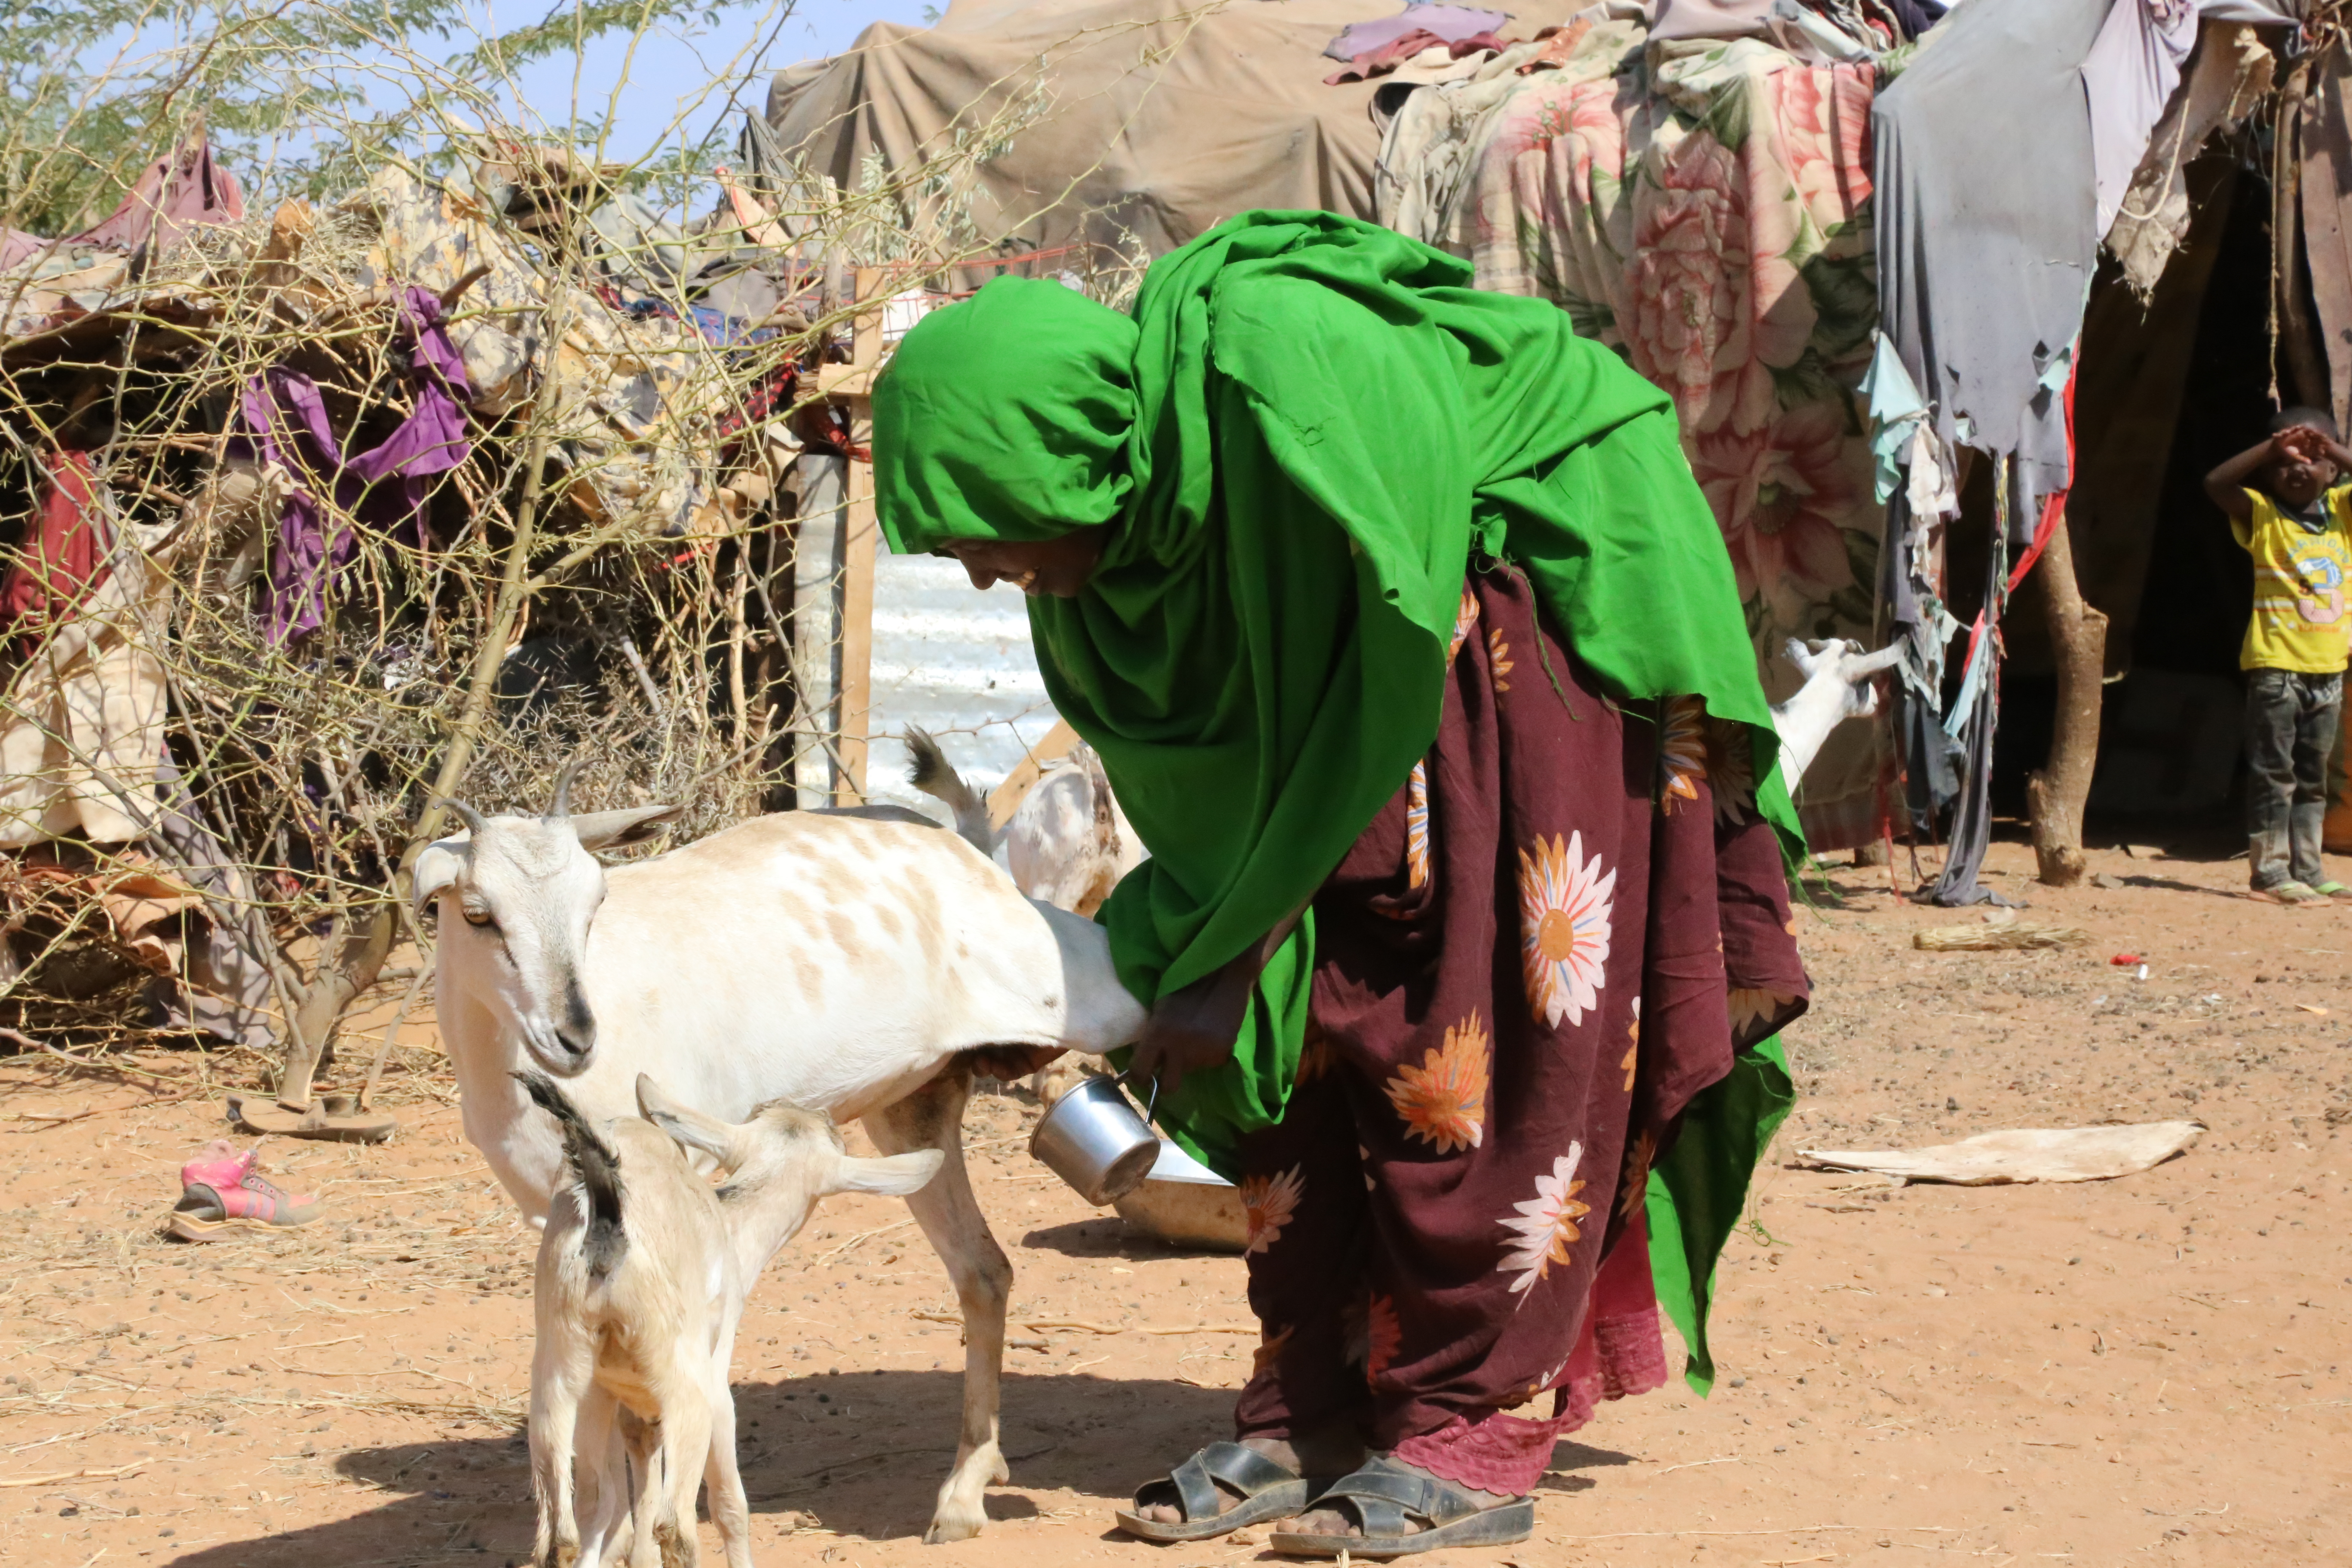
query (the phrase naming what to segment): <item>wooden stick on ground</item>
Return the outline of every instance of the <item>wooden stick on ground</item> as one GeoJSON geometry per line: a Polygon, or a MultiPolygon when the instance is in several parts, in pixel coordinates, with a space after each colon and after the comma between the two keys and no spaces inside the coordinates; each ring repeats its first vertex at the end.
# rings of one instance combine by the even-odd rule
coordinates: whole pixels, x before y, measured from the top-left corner
{"type": "Polygon", "coordinates": [[[1927,928],[1914,933],[1914,949],[1929,952],[2035,950],[2079,945],[2089,940],[2089,933],[2082,929],[2012,920],[1997,923],[1970,923],[1927,928]]]}
{"type": "Polygon", "coordinates": [[[145,1468],[152,1461],[141,1460],[115,1468],[86,1468],[55,1472],[34,1476],[0,1479],[0,1488],[18,1488],[56,1484],[72,1480],[122,1478],[145,1468]]]}

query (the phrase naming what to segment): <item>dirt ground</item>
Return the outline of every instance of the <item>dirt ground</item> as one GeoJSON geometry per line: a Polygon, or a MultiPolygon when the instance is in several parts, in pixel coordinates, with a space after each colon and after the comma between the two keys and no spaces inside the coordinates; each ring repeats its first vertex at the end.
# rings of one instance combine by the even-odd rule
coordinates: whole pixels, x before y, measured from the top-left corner
{"type": "MultiPolygon", "coordinates": [[[[1910,933],[1970,916],[1897,902],[1882,870],[1843,869],[1800,924],[1818,992],[1791,1044],[1805,1092],[1722,1271],[1717,1324],[1724,1382],[1704,1401],[1681,1386],[1609,1406],[1557,1452],[1529,1543],[1434,1561],[1533,1564],[2029,1563],[2214,1564],[2352,1562],[2344,1495],[2352,1476],[2352,907],[2294,911],[2242,899],[2243,862],[2095,850],[2106,888],[2039,889],[2021,845],[1996,845],[1993,884],[2093,934],[2084,947],[2016,953],[1921,953],[1910,933]],[[2066,1186],[1907,1188],[1788,1167],[1795,1148],[1917,1145],[1983,1130],[2188,1116],[2210,1129],[2185,1157],[2122,1181],[2066,1186]],[[2150,965],[2145,983],[2108,961],[2129,952],[2150,965]]],[[[268,1140],[263,1158],[287,1184],[322,1194],[330,1216],[299,1237],[192,1247],[159,1238],[178,1165],[218,1127],[217,1092],[191,1093],[187,1054],[138,1058],[159,1084],[14,1058],[0,1079],[0,1563],[283,1568],[519,1560],[532,1527],[520,1416],[528,1376],[530,1238],[461,1135],[448,1088],[420,1052],[394,1078],[401,1138],[370,1150],[268,1140]]],[[[1113,1501],[1225,1426],[1252,1350],[1238,1258],[1173,1253],[1088,1208],[1025,1155],[1024,1099],[981,1100],[967,1126],[983,1204],[1016,1266],[1015,1321],[1097,1326],[1016,1328],[1003,1406],[1013,1481],[991,1494],[992,1528],[976,1542],[927,1549],[919,1539],[952,1447],[961,1351],[942,1272],[894,1203],[835,1199],[761,1281],[745,1321],[735,1373],[760,1560],[873,1568],[1049,1568],[1093,1561],[1204,1568],[1272,1558],[1255,1539],[1153,1549],[1110,1531],[1113,1501]]]]}

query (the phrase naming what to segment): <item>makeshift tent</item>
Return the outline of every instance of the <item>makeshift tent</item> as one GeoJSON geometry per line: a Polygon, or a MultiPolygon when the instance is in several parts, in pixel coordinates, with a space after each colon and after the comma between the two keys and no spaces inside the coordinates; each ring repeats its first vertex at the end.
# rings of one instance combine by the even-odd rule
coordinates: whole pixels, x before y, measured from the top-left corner
{"type": "MultiPolygon", "coordinates": [[[[1323,86],[1340,20],[1396,11],[1303,3],[1229,8],[1190,26],[1156,8],[958,5],[938,29],[870,28],[858,53],[784,73],[771,98],[778,138],[841,182],[877,165],[902,172],[1050,79],[1053,109],[988,167],[981,230],[1010,250],[1131,235],[1157,252],[1247,204],[1324,205],[1365,214],[1473,259],[1480,285],[1552,299],[1677,396],[1691,454],[1738,565],[1761,667],[1777,696],[1795,683],[1777,654],[1788,637],[1904,637],[1907,653],[1892,715],[1840,731],[1808,777],[1800,803],[1817,849],[1870,842],[1896,821],[1925,837],[1958,807],[1958,837],[1938,896],[1969,900],[1990,814],[1999,655],[2014,650],[2029,678],[2083,654],[1999,613],[2070,507],[2071,580],[2110,622],[2105,673],[2126,671],[2143,592],[2160,598],[2168,638],[2188,592],[2238,564],[2209,554],[2194,480],[2150,458],[2220,397],[2252,403],[2235,378],[2208,374],[2209,337],[2227,338],[2219,285],[2263,228],[2271,145],[2255,133],[2288,70],[2285,0],[1974,0],[1927,31],[1939,8],[1888,0],[1610,0],[1552,29],[1525,9],[1496,30],[1521,44],[1451,61],[1441,49],[1370,80],[1323,86]],[[1095,25],[1171,49],[1163,58],[1104,48],[1095,25]],[[1996,510],[2006,518],[1996,564],[1983,547],[1996,510]]],[[[2317,357],[2316,400],[2352,415],[2352,353],[2326,354],[2352,325],[2352,228],[2335,216],[2352,178],[2337,46],[2322,37],[2304,58],[2313,100],[2288,154],[2308,290],[2295,292],[2279,353],[2293,397],[2317,357]]],[[[2147,679],[2113,694],[2127,707],[2116,744],[2151,748],[2168,766],[2117,769],[2101,796],[2129,805],[2213,803],[2229,772],[2181,764],[2231,744],[2226,675],[2183,670],[2168,652],[2147,679]]],[[[2027,679],[2018,743],[2036,745],[2042,694],[2027,679]]]]}
{"type": "MultiPolygon", "coordinates": [[[[1947,904],[1990,899],[1976,877],[1990,832],[2003,606],[2045,548],[2054,548],[2051,628],[2060,682],[2053,765],[2032,796],[2046,876],[2053,866],[2049,839],[2074,834],[2096,729],[2105,626],[2096,603],[2076,610],[2073,534],[2099,514],[2104,561],[2137,602],[2155,502],[2147,440],[2168,438],[2189,359],[2185,336],[2213,256],[2192,252],[2179,279],[2167,273],[2191,226],[2192,162],[2208,135],[2246,115],[2269,84],[2270,52],[2252,31],[2292,19],[2266,0],[1969,0],[1879,98],[1873,113],[1882,333],[1869,386],[1883,492],[1891,504],[1880,594],[1906,651],[1896,710],[1915,826],[1956,802],[1951,852],[1931,896],[1947,904]],[[1990,458],[1984,489],[1991,544],[1963,593],[1977,601],[1957,693],[1947,692],[1944,652],[1955,631],[1943,529],[1963,512],[1962,450],[1990,458]],[[2092,312],[2102,238],[2116,258],[2109,277],[2166,297],[2154,335],[2114,310],[2092,312]],[[2085,343],[2103,338],[2142,373],[2128,378],[2083,367],[2085,343]],[[2100,380],[2095,429],[2082,429],[2077,393],[2100,380]],[[2069,501],[2080,456],[2096,489],[2069,501]]],[[[2305,181],[2302,227],[2334,237],[2345,160],[2329,162],[2326,114],[2304,144],[2330,177],[2305,181]]],[[[2341,44],[2331,44],[2321,73],[2323,107],[2342,70],[2341,44]]],[[[2311,267],[2315,283],[2344,266],[2341,239],[2311,267]]],[[[2293,169],[2294,111],[2289,110],[2280,169],[2293,169]]],[[[2284,289],[2290,340],[2302,286],[2284,289]]],[[[2323,377],[2305,374],[2314,402],[2333,402],[2323,377]]],[[[2294,206],[2282,202],[2292,255],[2294,206]]],[[[2352,268],[2343,300],[2352,315],[2352,268]]]]}
{"type": "MultiPolygon", "coordinates": [[[[767,117],[784,153],[847,190],[859,187],[870,161],[903,174],[1012,115],[1010,142],[982,164],[971,217],[982,237],[1013,250],[1053,249],[1087,241],[1161,255],[1233,214],[1255,207],[1320,208],[1370,217],[1377,132],[1368,116],[1372,96],[1394,77],[1333,85],[1328,47],[1346,26],[1395,17],[1397,0],[1292,0],[1207,6],[1167,0],[957,0],[930,29],[876,23],[847,54],[780,72],[772,88],[767,117]]],[[[1514,5],[1508,32],[1522,37],[1573,9],[1559,0],[1514,5]]]]}

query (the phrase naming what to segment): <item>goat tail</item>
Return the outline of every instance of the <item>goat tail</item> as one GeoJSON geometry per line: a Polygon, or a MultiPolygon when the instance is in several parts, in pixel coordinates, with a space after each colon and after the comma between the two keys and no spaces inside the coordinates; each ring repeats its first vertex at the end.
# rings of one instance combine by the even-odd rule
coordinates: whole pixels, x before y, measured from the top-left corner
{"type": "Polygon", "coordinates": [[[551,1079],[540,1072],[518,1071],[511,1074],[537,1105],[554,1118],[562,1131],[565,1160],[578,1174],[587,1201],[587,1224],[582,1249],[591,1279],[604,1280],[625,1256],[627,1242],[622,1225],[623,1189],[618,1154],[593,1129],[551,1079]]]}
{"type": "Polygon", "coordinates": [[[923,730],[909,727],[903,737],[910,756],[908,779],[913,787],[944,803],[954,815],[956,832],[985,856],[992,856],[996,847],[986,801],[964,781],[949,761],[936,740],[923,730]]]}

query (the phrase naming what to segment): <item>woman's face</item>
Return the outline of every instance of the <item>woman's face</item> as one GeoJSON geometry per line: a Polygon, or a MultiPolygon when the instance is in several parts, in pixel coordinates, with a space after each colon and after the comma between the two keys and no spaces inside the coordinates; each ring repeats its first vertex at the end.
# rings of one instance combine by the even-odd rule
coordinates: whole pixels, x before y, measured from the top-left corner
{"type": "Polygon", "coordinates": [[[1030,595],[1045,594],[1065,598],[1076,596],[1091,578],[1100,560],[1111,524],[1080,528],[1051,540],[1040,542],[966,541],[950,543],[947,548],[964,566],[974,587],[985,590],[999,582],[1010,582],[1030,595]]]}

